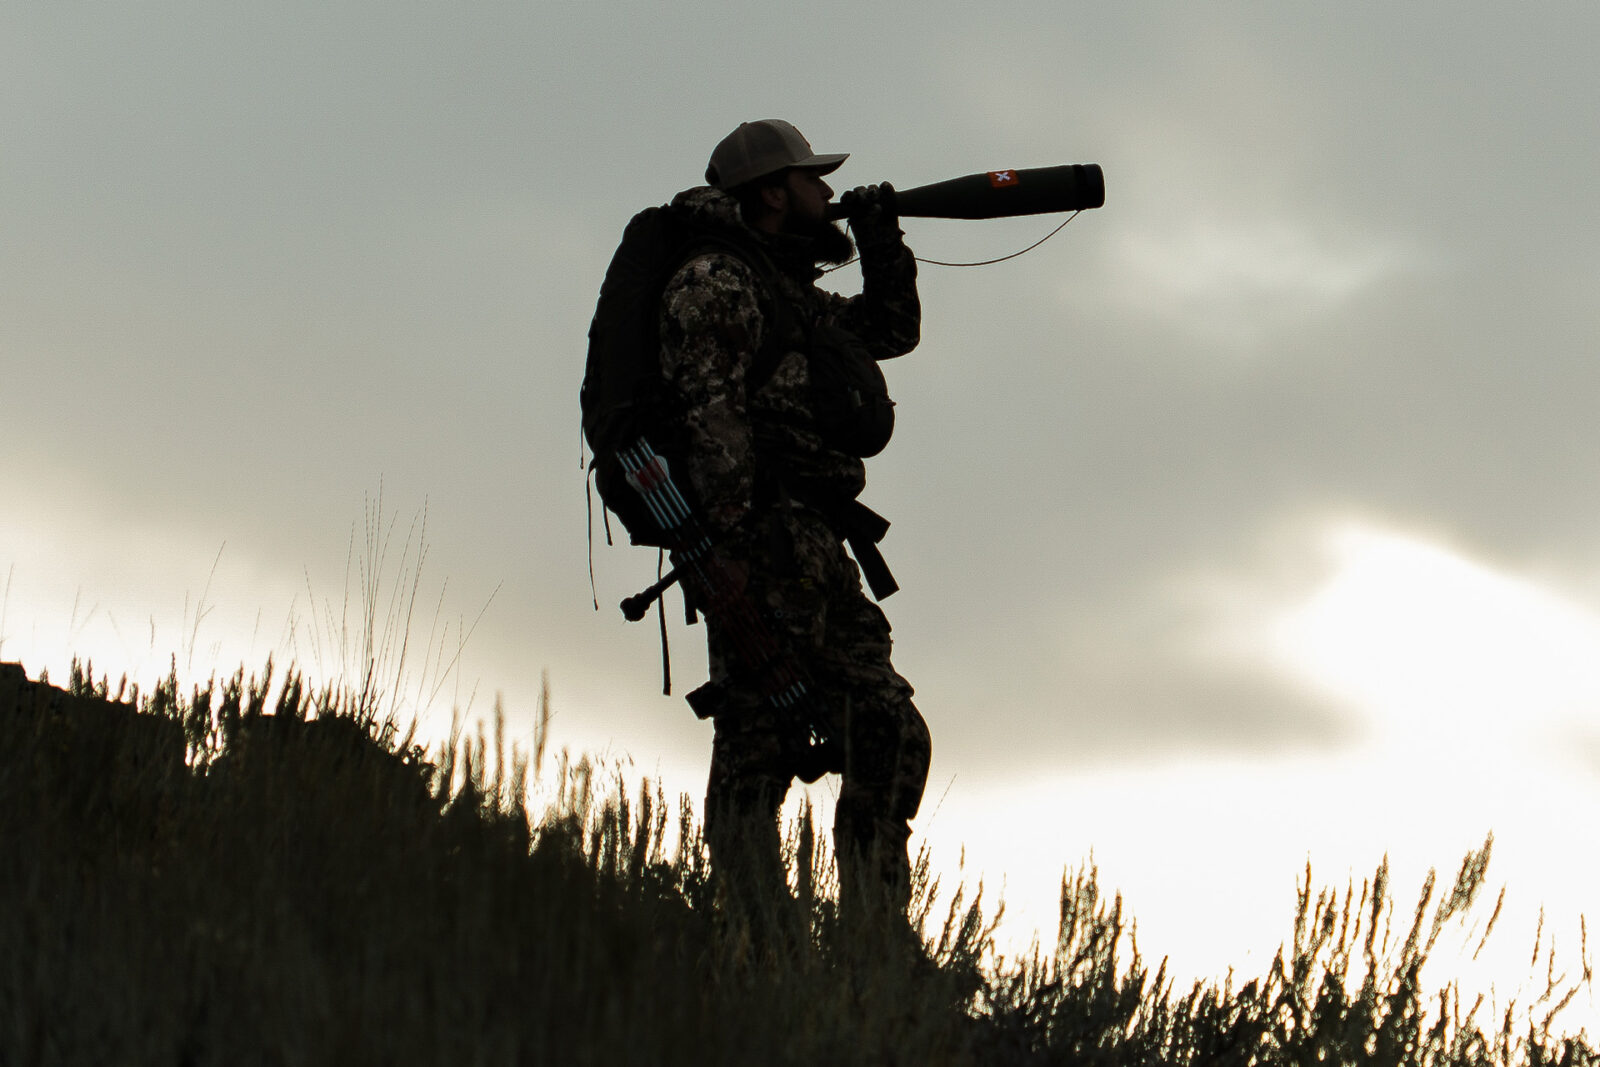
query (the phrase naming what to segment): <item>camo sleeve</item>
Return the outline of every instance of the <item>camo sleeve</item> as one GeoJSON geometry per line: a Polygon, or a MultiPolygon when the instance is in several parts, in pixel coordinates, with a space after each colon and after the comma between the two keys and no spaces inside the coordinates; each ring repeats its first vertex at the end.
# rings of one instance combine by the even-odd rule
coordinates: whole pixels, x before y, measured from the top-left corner
{"type": "Polygon", "coordinates": [[[755,470],[752,427],[746,407],[745,376],[762,342],[764,323],[759,304],[759,282],[748,267],[734,256],[714,253],[693,258],[672,277],[662,295],[660,321],[662,373],[684,403],[688,445],[687,478],[711,525],[728,530],[744,517],[751,507],[755,470]]]}
{"type": "Polygon", "coordinates": [[[920,339],[920,302],[916,285],[916,259],[903,241],[897,226],[884,232],[866,231],[857,235],[863,281],[861,294],[847,298],[828,293],[830,307],[826,310],[838,325],[859,337],[876,360],[886,360],[913,351],[920,339]]]}

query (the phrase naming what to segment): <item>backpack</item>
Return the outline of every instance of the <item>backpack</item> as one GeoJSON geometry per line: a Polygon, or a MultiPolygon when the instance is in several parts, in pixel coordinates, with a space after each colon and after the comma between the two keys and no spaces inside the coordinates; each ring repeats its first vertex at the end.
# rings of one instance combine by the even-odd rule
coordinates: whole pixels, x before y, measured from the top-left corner
{"type": "MultiPolygon", "coordinates": [[[[734,255],[756,274],[763,295],[762,309],[768,316],[768,329],[746,377],[746,389],[753,393],[770,380],[783,353],[797,344],[807,350],[817,428],[831,448],[866,459],[884,449],[893,430],[894,414],[884,375],[857,337],[835,326],[801,324],[781,294],[776,268],[761,249],[724,230],[711,231],[669,205],[644,209],[630,220],[605,275],[589,331],[585,373],[580,393],[583,435],[594,455],[588,467],[605,510],[617,516],[634,544],[671,549],[640,494],[629,485],[615,455],[643,437],[671,468],[687,447],[685,422],[679,401],[660,372],[659,299],[672,276],[687,260],[709,251],[734,255]]],[[[687,479],[677,478],[678,490],[688,496],[687,479]]]]}
{"type": "MultiPolygon", "coordinates": [[[[644,437],[669,466],[686,451],[686,431],[680,405],[661,373],[659,358],[660,297],[674,274],[687,260],[711,250],[735,255],[755,272],[767,293],[777,292],[773,268],[761,252],[724,232],[710,232],[670,205],[644,209],[629,222],[604,277],[589,332],[586,365],[580,396],[583,435],[594,455],[588,467],[604,507],[619,518],[634,544],[670,548],[640,495],[627,482],[615,455],[644,437]]],[[[770,329],[746,379],[750,390],[758,389],[775,371],[782,343],[792,331],[792,313],[779,300],[769,300],[762,309],[773,311],[775,328],[770,329]]],[[[677,479],[680,491],[688,491],[685,479],[677,479]]]]}

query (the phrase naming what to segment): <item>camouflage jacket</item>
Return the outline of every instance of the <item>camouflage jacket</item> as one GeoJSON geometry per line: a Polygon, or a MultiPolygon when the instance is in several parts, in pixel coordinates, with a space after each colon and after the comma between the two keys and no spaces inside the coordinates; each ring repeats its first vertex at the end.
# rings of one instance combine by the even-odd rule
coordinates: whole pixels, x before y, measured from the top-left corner
{"type": "Polygon", "coordinates": [[[781,474],[787,486],[806,485],[853,500],[866,483],[863,460],[827,448],[813,426],[807,357],[799,351],[784,352],[769,380],[752,393],[745,388],[746,376],[771,327],[762,305],[770,299],[787,300],[799,324],[832,324],[855,334],[877,360],[889,359],[912,351],[920,337],[920,315],[915,260],[896,231],[859,236],[863,287],[861,295],[848,298],[819,289],[809,240],[754,231],[743,223],[736,200],[705,186],[679,193],[672,207],[692,213],[705,228],[729,232],[740,244],[760,246],[778,269],[781,293],[766,294],[764,281],[736,254],[713,251],[690,258],[668,282],[660,304],[661,370],[684,406],[687,432],[687,479],[713,526],[729,530],[748,514],[758,497],[781,474]]]}

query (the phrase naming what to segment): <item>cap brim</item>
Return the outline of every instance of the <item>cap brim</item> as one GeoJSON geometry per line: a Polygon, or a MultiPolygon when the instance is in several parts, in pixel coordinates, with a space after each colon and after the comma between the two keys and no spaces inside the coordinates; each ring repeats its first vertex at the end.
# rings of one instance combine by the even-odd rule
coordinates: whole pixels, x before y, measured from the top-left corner
{"type": "Polygon", "coordinates": [[[850,156],[847,152],[840,154],[828,154],[814,155],[804,160],[791,164],[792,167],[814,170],[823,175],[833,172],[850,156]]]}

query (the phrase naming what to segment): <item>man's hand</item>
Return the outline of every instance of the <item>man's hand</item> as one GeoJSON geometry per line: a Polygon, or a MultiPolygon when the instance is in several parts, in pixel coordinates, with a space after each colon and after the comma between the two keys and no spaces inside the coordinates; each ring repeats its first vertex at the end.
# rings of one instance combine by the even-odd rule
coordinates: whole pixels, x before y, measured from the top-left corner
{"type": "Polygon", "coordinates": [[[869,241],[900,235],[895,191],[891,183],[884,183],[853,188],[842,195],[839,202],[859,240],[864,238],[869,241]]]}

